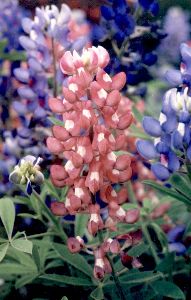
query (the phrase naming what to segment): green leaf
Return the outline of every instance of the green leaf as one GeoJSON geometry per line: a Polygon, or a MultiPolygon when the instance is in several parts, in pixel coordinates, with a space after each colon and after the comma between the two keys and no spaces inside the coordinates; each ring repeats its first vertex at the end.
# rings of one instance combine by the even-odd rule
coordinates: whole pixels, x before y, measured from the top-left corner
{"type": "Polygon", "coordinates": [[[0,43],[0,53],[4,51],[5,48],[8,43],[8,40],[5,38],[1,40],[0,43]]]}
{"type": "Polygon", "coordinates": [[[59,194],[58,194],[56,189],[53,185],[49,180],[45,180],[44,184],[43,185],[43,190],[44,190],[43,192],[47,191],[45,192],[48,194],[50,194],[57,199],[59,199],[59,194]]]}
{"type": "Polygon", "coordinates": [[[149,246],[144,243],[141,243],[133,247],[128,251],[128,255],[135,257],[137,257],[146,252],[147,252],[147,251],[149,247],[149,246]]]}
{"type": "Polygon", "coordinates": [[[132,111],[135,117],[138,122],[142,123],[143,118],[143,114],[141,114],[139,110],[134,106],[132,107],[132,111]]]}
{"type": "Polygon", "coordinates": [[[77,214],[76,218],[75,219],[75,236],[83,236],[86,228],[87,226],[86,227],[89,218],[88,214],[77,214]]]}
{"type": "Polygon", "coordinates": [[[32,274],[28,274],[23,276],[16,280],[15,284],[15,288],[18,289],[30,283],[32,283],[35,278],[37,278],[38,274],[36,273],[30,273],[32,274]]]}
{"type": "Polygon", "coordinates": [[[92,277],[93,273],[93,270],[86,260],[82,255],[78,254],[71,254],[66,246],[55,243],[54,242],[53,246],[55,250],[64,261],[73,266],[77,269],[79,270],[90,277],[92,277]]]}
{"type": "Polygon", "coordinates": [[[160,192],[170,196],[182,202],[183,202],[188,205],[191,205],[191,201],[189,201],[189,199],[178,193],[172,189],[170,188],[165,187],[153,181],[149,180],[146,180],[142,182],[147,185],[148,185],[157,190],[160,191],[160,192]]]}
{"type": "Polygon", "coordinates": [[[28,274],[30,269],[25,266],[20,264],[14,263],[1,263],[0,266],[0,276],[9,275],[14,275],[12,274],[17,275],[28,274]]]}
{"type": "Polygon", "coordinates": [[[185,177],[181,175],[181,177],[179,174],[175,173],[176,174],[173,174],[170,178],[169,182],[172,184],[173,188],[180,192],[182,194],[189,199],[190,199],[190,204],[191,202],[191,191],[190,182],[186,180],[186,178],[185,177]]]}
{"type": "Polygon", "coordinates": [[[144,133],[143,130],[142,130],[138,128],[133,123],[130,127],[130,133],[127,135],[131,136],[147,140],[151,140],[151,137],[144,133]]]}
{"type": "Polygon", "coordinates": [[[171,252],[173,253],[170,253],[158,264],[156,269],[161,272],[164,273],[166,273],[172,270],[173,268],[174,261],[175,255],[175,253],[171,252]]]}
{"type": "Polygon", "coordinates": [[[13,50],[7,53],[0,53],[0,58],[6,60],[13,61],[11,62],[18,61],[24,61],[26,60],[26,56],[24,51],[19,51],[13,50]]]}
{"type": "Polygon", "coordinates": [[[36,272],[37,270],[36,266],[31,256],[30,255],[20,251],[15,248],[14,248],[11,246],[10,246],[7,252],[7,256],[14,260],[15,260],[21,264],[22,265],[26,266],[29,271],[30,268],[30,272],[36,272]]]}
{"type": "Polygon", "coordinates": [[[152,285],[152,287],[156,293],[157,292],[160,296],[161,295],[165,297],[169,297],[173,299],[185,299],[185,296],[181,289],[177,286],[174,283],[162,280],[162,281],[153,282],[152,285]]]}
{"type": "Polygon", "coordinates": [[[5,243],[1,245],[0,246],[0,262],[3,260],[7,252],[9,245],[9,243],[5,243]]]}
{"type": "Polygon", "coordinates": [[[34,260],[37,267],[38,271],[40,271],[42,266],[41,267],[41,262],[39,252],[37,245],[34,245],[32,251],[32,256],[34,260]]]}
{"type": "Polygon", "coordinates": [[[93,285],[91,281],[77,277],[73,277],[62,275],[50,274],[40,276],[41,280],[42,279],[53,281],[56,283],[61,283],[70,285],[79,286],[85,286],[89,287],[89,286],[93,285]]]}
{"type": "Polygon", "coordinates": [[[60,299],[63,300],[67,300],[69,299],[65,296],[64,296],[60,299]]]}
{"type": "Polygon", "coordinates": [[[48,120],[52,122],[54,125],[63,126],[64,127],[65,126],[64,122],[54,117],[48,117],[48,120]]]}
{"type": "Polygon", "coordinates": [[[103,290],[102,287],[98,287],[93,291],[92,292],[90,295],[90,297],[96,300],[103,300],[104,298],[103,290]]]}
{"type": "Polygon", "coordinates": [[[167,238],[164,232],[158,224],[152,222],[152,223],[149,224],[150,228],[151,226],[152,228],[156,234],[158,239],[159,240],[162,247],[167,247],[167,238]]]}
{"type": "Polygon", "coordinates": [[[26,218],[38,219],[38,216],[27,213],[21,213],[16,215],[19,217],[26,218]]]}
{"type": "Polygon", "coordinates": [[[22,239],[20,238],[18,239],[12,240],[11,243],[12,247],[22,252],[26,252],[27,253],[32,254],[32,246],[33,248],[32,242],[26,239],[22,239]]]}
{"type": "Polygon", "coordinates": [[[150,271],[141,272],[136,270],[131,270],[133,271],[130,271],[123,276],[121,276],[120,281],[121,284],[130,285],[137,285],[145,283],[149,283],[151,281],[160,279],[162,277],[162,273],[158,272],[154,272],[150,271]]]}
{"type": "Polygon", "coordinates": [[[15,208],[13,203],[9,198],[5,197],[5,198],[0,199],[0,217],[4,226],[9,239],[10,241],[12,234],[15,218],[15,208]]]}

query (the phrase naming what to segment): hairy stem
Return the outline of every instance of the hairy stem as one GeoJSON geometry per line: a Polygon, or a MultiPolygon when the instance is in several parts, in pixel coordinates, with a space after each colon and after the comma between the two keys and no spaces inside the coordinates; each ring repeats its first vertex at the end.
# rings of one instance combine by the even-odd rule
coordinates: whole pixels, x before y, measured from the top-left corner
{"type": "Polygon", "coordinates": [[[63,230],[63,229],[60,223],[57,219],[51,212],[44,202],[41,198],[39,194],[34,190],[33,189],[33,194],[40,203],[42,207],[45,214],[49,221],[53,223],[57,232],[63,241],[66,242],[67,240],[67,236],[63,230]]]}
{"type": "MultiPolygon", "coordinates": [[[[125,300],[126,298],[125,296],[119,280],[117,273],[115,271],[112,259],[110,257],[107,253],[106,255],[105,255],[109,262],[111,266],[112,272],[112,274],[116,287],[117,290],[121,300],[125,300]]],[[[98,231],[98,237],[100,241],[100,243],[103,243],[103,239],[102,232],[100,231],[98,231]]]]}
{"type": "Polygon", "coordinates": [[[147,225],[143,223],[142,227],[142,231],[147,242],[150,247],[150,250],[152,254],[155,261],[156,265],[159,263],[159,259],[157,253],[155,249],[152,241],[148,230],[147,225]]]}
{"type": "Polygon", "coordinates": [[[134,193],[131,181],[130,179],[126,184],[128,192],[128,194],[129,198],[132,203],[137,204],[137,200],[134,193]]]}

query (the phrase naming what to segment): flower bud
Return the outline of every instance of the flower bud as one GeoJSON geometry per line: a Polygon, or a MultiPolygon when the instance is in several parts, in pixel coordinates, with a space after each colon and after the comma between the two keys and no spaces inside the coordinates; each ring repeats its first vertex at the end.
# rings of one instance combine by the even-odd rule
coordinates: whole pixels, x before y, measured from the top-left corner
{"type": "Polygon", "coordinates": [[[80,242],[77,238],[71,237],[69,239],[68,237],[67,244],[68,248],[71,253],[76,253],[80,252],[80,251],[82,247],[81,243],[80,242]]]}
{"type": "Polygon", "coordinates": [[[9,179],[12,182],[16,184],[20,184],[23,185],[27,184],[28,187],[28,185],[37,184],[42,184],[43,180],[44,182],[44,177],[42,173],[40,172],[40,168],[39,164],[42,160],[41,158],[37,158],[33,156],[29,155],[20,160],[19,164],[16,166],[15,167],[12,173],[10,174],[9,179]]]}

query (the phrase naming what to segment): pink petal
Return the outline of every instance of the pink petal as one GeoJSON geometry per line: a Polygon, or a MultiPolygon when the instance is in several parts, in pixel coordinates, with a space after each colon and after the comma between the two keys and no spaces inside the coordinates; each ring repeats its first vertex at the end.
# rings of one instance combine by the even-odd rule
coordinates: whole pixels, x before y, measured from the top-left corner
{"type": "Polygon", "coordinates": [[[62,152],[63,150],[63,146],[60,141],[53,137],[48,137],[46,141],[47,145],[48,148],[51,153],[58,154],[62,152]]]}
{"type": "Polygon", "coordinates": [[[114,89],[121,90],[124,86],[126,83],[126,74],[123,72],[121,72],[117,74],[112,78],[112,89],[114,89]]]}
{"type": "Polygon", "coordinates": [[[75,71],[74,63],[73,61],[73,57],[70,51],[66,51],[62,57],[60,61],[60,65],[61,71],[65,74],[73,74],[75,71]]]}
{"type": "Polygon", "coordinates": [[[56,180],[64,180],[67,176],[67,174],[64,168],[64,166],[60,165],[51,165],[50,170],[50,171],[52,178],[54,178],[56,180]]]}
{"type": "Polygon", "coordinates": [[[110,106],[115,106],[119,104],[121,97],[120,93],[118,92],[120,91],[114,90],[112,92],[111,91],[107,97],[106,104],[110,106]]]}
{"type": "Polygon", "coordinates": [[[140,216],[140,212],[139,209],[133,209],[126,212],[126,218],[125,216],[126,223],[131,224],[132,224],[138,221],[140,216]]]}
{"type": "Polygon", "coordinates": [[[52,129],[54,137],[59,140],[62,141],[64,141],[68,139],[69,138],[69,134],[65,128],[61,126],[55,125],[54,125],[52,129]]]}
{"type": "Polygon", "coordinates": [[[48,101],[49,106],[51,110],[55,113],[63,113],[65,110],[64,106],[61,100],[60,100],[56,98],[50,98],[48,101]]]}

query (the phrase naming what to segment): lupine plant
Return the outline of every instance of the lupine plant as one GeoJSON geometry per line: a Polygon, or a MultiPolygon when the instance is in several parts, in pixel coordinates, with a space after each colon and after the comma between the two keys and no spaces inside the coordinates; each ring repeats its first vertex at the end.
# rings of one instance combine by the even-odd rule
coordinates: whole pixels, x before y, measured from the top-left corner
{"type": "Polygon", "coordinates": [[[190,79],[191,49],[188,42],[180,45],[182,61],[180,71],[174,70],[167,72],[166,76],[172,88],[165,94],[159,119],[147,115],[147,104],[141,84],[150,79],[150,66],[155,64],[157,57],[157,46],[165,35],[155,17],[159,9],[158,1],[153,0],[102,1],[100,24],[88,24],[82,11],[72,11],[65,3],[59,9],[54,5],[37,8],[33,18],[25,17],[20,18],[19,28],[23,30],[18,40],[25,57],[13,71],[15,92],[15,97],[10,97],[10,121],[2,122],[3,142],[0,146],[2,179],[0,190],[4,196],[0,200],[0,299],[58,299],[65,300],[80,299],[108,300],[143,299],[147,300],[178,299],[189,299],[191,229],[190,220],[191,143],[190,138],[190,79]]]}

